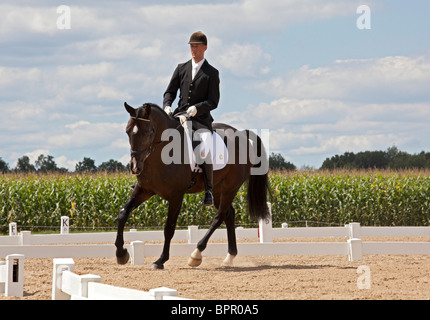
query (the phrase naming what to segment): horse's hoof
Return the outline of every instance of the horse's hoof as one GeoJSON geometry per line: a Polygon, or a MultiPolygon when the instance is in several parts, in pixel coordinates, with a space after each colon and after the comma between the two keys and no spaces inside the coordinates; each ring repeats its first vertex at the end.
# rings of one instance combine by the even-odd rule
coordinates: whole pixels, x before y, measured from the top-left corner
{"type": "Polygon", "coordinates": [[[189,266],[195,268],[193,267],[197,267],[201,265],[202,261],[202,259],[198,259],[191,257],[188,260],[188,264],[189,266]]]}
{"type": "Polygon", "coordinates": [[[129,260],[129,256],[130,257],[128,252],[127,249],[124,249],[125,252],[126,253],[121,256],[117,256],[117,263],[121,265],[122,265],[126,264],[129,260]]]}
{"type": "Polygon", "coordinates": [[[164,265],[163,264],[159,265],[159,264],[154,263],[151,265],[151,269],[156,270],[162,270],[164,269],[164,265]]]}

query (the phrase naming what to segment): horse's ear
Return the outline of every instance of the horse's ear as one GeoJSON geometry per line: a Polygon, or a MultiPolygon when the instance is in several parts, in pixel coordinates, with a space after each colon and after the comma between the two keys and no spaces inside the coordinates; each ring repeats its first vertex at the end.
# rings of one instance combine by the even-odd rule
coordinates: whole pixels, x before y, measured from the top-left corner
{"type": "Polygon", "coordinates": [[[130,115],[130,116],[135,117],[136,117],[136,109],[135,109],[129,105],[128,106],[127,102],[124,102],[124,106],[127,111],[130,115]]]}

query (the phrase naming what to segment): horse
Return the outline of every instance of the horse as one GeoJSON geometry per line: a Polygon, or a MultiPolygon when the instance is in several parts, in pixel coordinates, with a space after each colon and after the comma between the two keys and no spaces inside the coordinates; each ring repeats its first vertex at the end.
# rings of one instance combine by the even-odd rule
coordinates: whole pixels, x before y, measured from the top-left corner
{"type": "MultiPolygon", "coordinates": [[[[124,106],[130,117],[126,126],[126,130],[131,148],[131,156],[130,167],[131,173],[137,177],[137,182],[128,200],[118,214],[117,234],[115,243],[117,264],[126,264],[129,259],[129,255],[124,245],[123,233],[126,222],[131,212],[150,197],[157,195],[168,201],[168,214],[164,229],[164,245],[160,257],[150,267],[154,269],[163,269],[165,262],[169,260],[170,243],[175,231],[178,216],[180,212],[185,193],[197,193],[204,190],[204,183],[202,174],[192,172],[188,161],[179,161],[168,163],[162,159],[163,149],[171,142],[162,135],[167,130],[176,130],[179,137],[184,138],[185,130],[178,120],[164,112],[158,105],[151,103],[145,103],[140,107],[134,108],[125,102],[124,106]]],[[[235,210],[232,205],[235,196],[244,182],[248,181],[247,196],[247,208],[250,218],[257,220],[262,219],[267,219],[270,214],[267,205],[267,195],[270,189],[267,170],[256,170],[264,167],[267,158],[261,138],[250,130],[240,131],[226,124],[218,123],[213,123],[213,130],[221,135],[228,148],[229,152],[229,160],[223,169],[213,171],[213,189],[214,205],[217,211],[207,232],[198,243],[187,263],[192,267],[198,267],[202,262],[202,253],[205,249],[211,235],[224,221],[227,229],[228,247],[228,252],[223,264],[232,266],[234,257],[238,254],[235,231],[235,210]],[[238,140],[244,141],[246,155],[245,160],[238,140]],[[253,168],[257,171],[263,171],[252,175],[253,168]],[[261,160],[256,164],[259,154],[261,160]]]]}

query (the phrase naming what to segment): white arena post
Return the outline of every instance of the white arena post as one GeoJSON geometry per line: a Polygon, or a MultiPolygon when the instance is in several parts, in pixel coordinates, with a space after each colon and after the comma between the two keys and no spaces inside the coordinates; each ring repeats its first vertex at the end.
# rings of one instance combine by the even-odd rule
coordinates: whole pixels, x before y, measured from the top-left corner
{"type": "Polygon", "coordinates": [[[349,261],[361,261],[363,256],[363,251],[362,240],[358,238],[347,239],[348,247],[349,254],[348,252],[349,261]]]}
{"type": "Polygon", "coordinates": [[[129,244],[131,244],[130,248],[131,264],[134,265],[144,265],[144,253],[145,243],[142,241],[133,241],[129,244]]]}
{"type": "Polygon", "coordinates": [[[91,282],[101,282],[101,276],[91,274],[81,275],[82,276],[73,273],[75,263],[72,258],[66,258],[58,259],[58,258],[54,260],[53,278],[52,293],[52,300],[84,299],[88,298],[88,284],[91,282]]]}
{"type": "Polygon", "coordinates": [[[198,226],[188,226],[188,243],[190,244],[195,243],[199,243],[197,242],[201,239],[198,239],[198,226]]]}
{"type": "Polygon", "coordinates": [[[71,296],[62,291],[62,277],[64,271],[74,271],[75,264],[72,258],[57,258],[53,260],[53,269],[52,292],[52,300],[69,300],[71,296]]]}
{"type": "Polygon", "coordinates": [[[5,293],[5,286],[7,279],[7,273],[6,262],[4,261],[0,261],[0,293],[5,293]]]}
{"type": "Polygon", "coordinates": [[[20,245],[24,246],[25,245],[32,245],[31,240],[32,234],[31,236],[31,231],[22,231],[19,233],[20,237],[20,245]]]}
{"type": "Polygon", "coordinates": [[[360,223],[352,222],[348,224],[349,228],[349,238],[353,239],[354,238],[360,238],[360,223]]]}
{"type": "Polygon", "coordinates": [[[0,262],[0,292],[4,292],[6,296],[10,296],[23,297],[24,271],[24,255],[20,254],[13,254],[6,256],[6,262],[0,262]]]}

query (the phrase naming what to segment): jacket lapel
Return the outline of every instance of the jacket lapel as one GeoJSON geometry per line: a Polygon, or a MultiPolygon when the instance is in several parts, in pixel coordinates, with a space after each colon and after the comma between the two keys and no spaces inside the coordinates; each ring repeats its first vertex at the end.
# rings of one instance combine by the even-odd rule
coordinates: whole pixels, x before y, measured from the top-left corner
{"type": "Polygon", "coordinates": [[[185,71],[186,83],[191,83],[192,81],[192,63],[190,59],[187,63],[185,71]]]}
{"type": "MultiPolygon", "coordinates": [[[[195,76],[192,82],[195,82],[204,72],[204,71],[206,68],[208,64],[207,60],[205,60],[201,67],[195,76]]],[[[190,80],[192,77],[192,65],[191,63],[190,72],[190,80]]]]}

